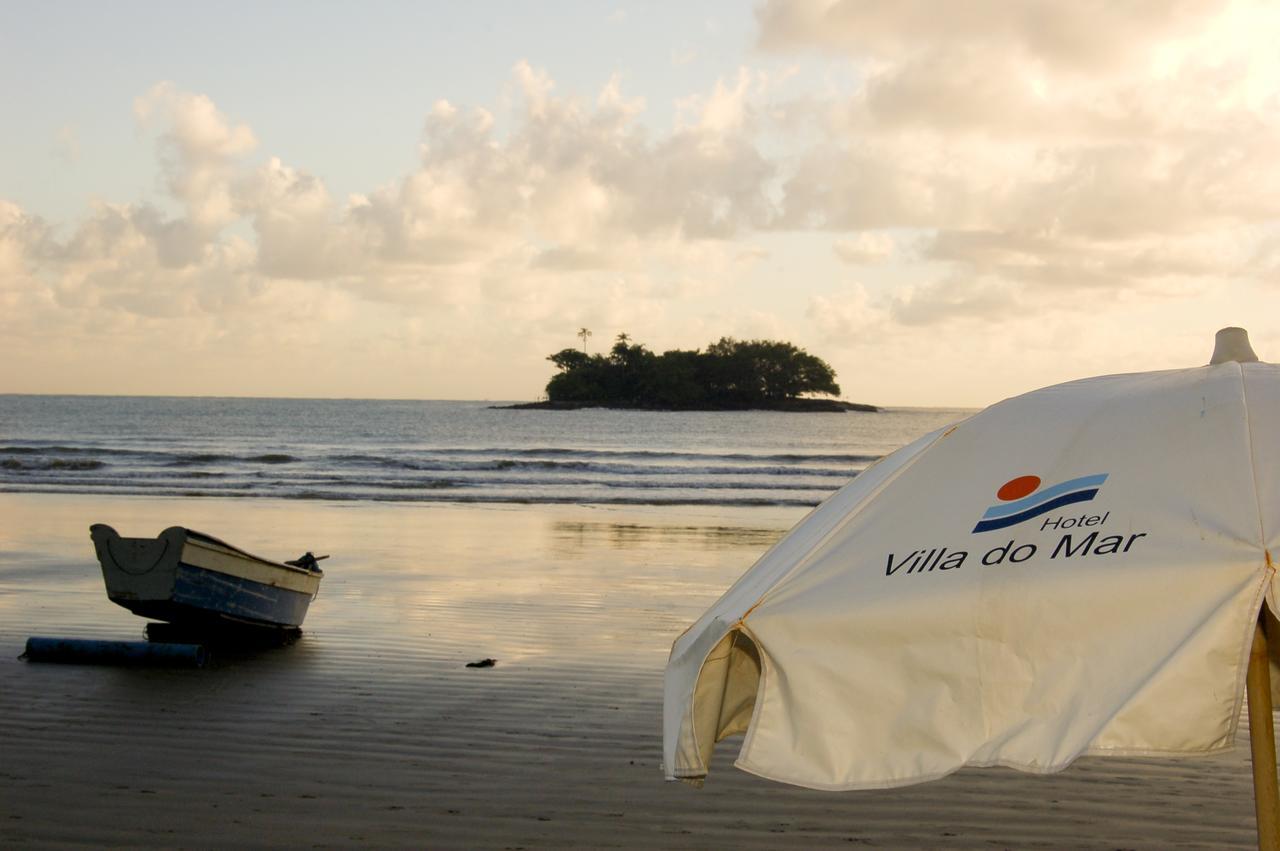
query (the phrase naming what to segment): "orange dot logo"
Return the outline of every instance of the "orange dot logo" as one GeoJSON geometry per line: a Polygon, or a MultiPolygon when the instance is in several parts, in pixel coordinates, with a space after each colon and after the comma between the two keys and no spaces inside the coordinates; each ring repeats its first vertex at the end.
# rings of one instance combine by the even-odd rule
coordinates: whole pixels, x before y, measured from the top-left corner
{"type": "Polygon", "coordinates": [[[1033,493],[1041,484],[1041,479],[1033,474],[1015,478],[1007,482],[998,489],[996,496],[1002,501],[1008,502],[1020,499],[1033,493]]]}

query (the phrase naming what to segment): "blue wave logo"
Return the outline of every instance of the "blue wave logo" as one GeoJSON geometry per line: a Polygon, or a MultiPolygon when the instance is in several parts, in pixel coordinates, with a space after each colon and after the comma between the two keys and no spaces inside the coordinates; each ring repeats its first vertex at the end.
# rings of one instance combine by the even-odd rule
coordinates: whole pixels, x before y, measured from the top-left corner
{"type": "Polygon", "coordinates": [[[1091,501],[1107,478],[1109,474],[1096,474],[1070,479],[1040,490],[1041,480],[1035,476],[1022,476],[1009,481],[998,490],[997,496],[1002,502],[988,508],[972,531],[976,533],[1009,527],[1070,504],[1091,501]]]}

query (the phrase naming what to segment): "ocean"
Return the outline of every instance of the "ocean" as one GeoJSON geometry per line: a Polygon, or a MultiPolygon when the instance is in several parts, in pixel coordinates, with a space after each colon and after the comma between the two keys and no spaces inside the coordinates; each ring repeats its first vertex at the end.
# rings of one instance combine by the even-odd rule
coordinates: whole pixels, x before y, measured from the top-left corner
{"type": "Polygon", "coordinates": [[[968,411],[949,409],[890,409],[877,413],[670,412],[604,410],[553,411],[501,409],[502,402],[0,395],[0,492],[418,502],[814,506],[877,459],[925,433],[968,416],[968,411]]]}

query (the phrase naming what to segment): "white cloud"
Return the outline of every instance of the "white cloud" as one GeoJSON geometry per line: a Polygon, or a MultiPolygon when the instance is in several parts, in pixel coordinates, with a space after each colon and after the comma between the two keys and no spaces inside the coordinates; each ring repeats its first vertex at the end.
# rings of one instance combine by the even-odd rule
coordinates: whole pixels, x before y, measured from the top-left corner
{"type": "Polygon", "coordinates": [[[843,262],[857,265],[882,263],[890,259],[896,251],[895,241],[889,234],[873,231],[862,231],[850,238],[837,240],[833,244],[833,251],[843,262]]]}
{"type": "MultiPolygon", "coordinates": [[[[114,199],[93,204],[79,222],[50,223],[0,199],[0,327],[10,341],[44,339],[68,363],[99,346],[108,328],[147,349],[180,332],[187,350],[280,356],[300,382],[307,371],[279,341],[335,347],[333,369],[344,375],[400,346],[424,363],[449,363],[449,353],[483,347],[504,385],[545,382],[543,354],[561,346],[556,328],[623,329],[657,348],[698,345],[721,335],[815,335],[854,358],[865,336],[891,341],[903,363],[917,364],[909,339],[965,340],[963,329],[1010,327],[1029,349],[1072,346],[1084,304],[1114,316],[1146,306],[1211,305],[1200,314],[1229,313],[1232,291],[1248,292],[1253,305],[1280,282],[1280,58],[1271,43],[1280,10],[1251,2],[1059,3],[1042,0],[874,3],[766,2],[758,12],[760,46],[779,61],[765,69],[733,64],[716,82],[677,101],[671,130],[646,125],[646,99],[629,90],[633,74],[612,76],[592,94],[565,91],[548,70],[519,61],[497,106],[436,101],[423,118],[419,162],[394,178],[335,199],[323,173],[292,165],[209,97],[161,82],[135,100],[135,117],[156,139],[162,200],[114,199]],[[814,85],[805,55],[817,53],[830,73],[814,85]],[[1037,339],[1035,322],[1057,331],[1037,339]]],[[[988,343],[992,365],[1012,350],[988,343]]]]}
{"type": "Polygon", "coordinates": [[[160,136],[162,168],[171,194],[184,204],[188,222],[204,236],[210,236],[237,217],[229,181],[240,157],[256,148],[256,139],[247,125],[231,125],[207,96],[180,91],[172,83],[162,82],[134,101],[135,116],[145,127],[160,124],[164,129],[160,136]]]}
{"type": "Polygon", "coordinates": [[[925,234],[916,270],[896,297],[894,318],[903,323],[934,323],[985,315],[996,317],[1027,304],[1047,306],[1045,288],[1066,292],[1112,291],[1150,296],[1201,291],[1271,268],[1257,251],[1263,235],[1280,231],[1280,111],[1280,60],[1266,34],[1280,21],[1280,12],[1267,4],[1214,2],[1130,4],[976,0],[939,5],[922,0],[888,4],[819,0],[812,2],[767,2],[758,12],[761,47],[780,53],[818,51],[847,60],[860,82],[842,95],[798,100],[775,108],[787,125],[822,129],[785,176],[777,228],[854,233],[833,246],[846,262],[867,263],[865,233],[905,228],[925,234]]]}
{"type": "Polygon", "coordinates": [[[846,287],[836,296],[814,296],[810,298],[806,310],[806,315],[828,342],[859,340],[869,336],[880,337],[886,330],[889,319],[887,310],[875,305],[866,287],[857,284],[846,287]]]}
{"type": "Polygon", "coordinates": [[[1056,68],[1092,72],[1142,62],[1161,43],[1198,30],[1225,6],[1217,0],[1144,0],[1120,4],[1099,0],[1059,3],[1052,0],[962,0],[941,4],[925,0],[900,0],[894,3],[874,3],[857,0],[769,0],[757,12],[760,45],[767,50],[821,49],[848,55],[882,57],[922,51],[958,42],[982,44],[992,51],[1011,51],[1031,55],[1056,68]]]}
{"type": "Polygon", "coordinates": [[[1001,279],[972,279],[949,277],[918,287],[906,287],[892,299],[889,313],[895,321],[908,326],[929,325],[942,320],[968,319],[988,323],[997,322],[1008,315],[1023,312],[1024,308],[1019,303],[1017,288],[1001,279]]]}
{"type": "MultiPolygon", "coordinates": [[[[734,272],[741,247],[730,240],[769,215],[763,184],[770,172],[739,119],[746,92],[743,76],[708,95],[708,122],[656,139],[639,122],[644,100],[626,95],[615,76],[591,100],[557,96],[550,74],[521,62],[512,73],[521,96],[501,124],[488,110],[437,102],[426,117],[419,166],[396,180],[338,202],[322,179],[272,156],[254,163],[258,142],[251,128],[228,117],[207,97],[160,83],[135,101],[135,118],[158,136],[158,168],[177,215],[145,203],[97,202],[65,236],[11,203],[0,205],[0,292],[4,306],[20,310],[29,337],[38,323],[59,330],[42,344],[51,365],[51,348],[93,350],[107,334],[138,351],[159,350],[177,333],[187,353],[208,346],[210,358],[229,365],[255,354],[277,361],[284,374],[301,375],[293,348],[326,345],[358,362],[386,354],[386,339],[423,348],[422,357],[482,343],[522,362],[530,392],[546,380],[543,352],[526,350],[552,325],[585,321],[572,313],[643,332],[643,324],[665,329],[672,303],[721,285],[734,272]],[[512,352],[513,338],[527,339],[518,355],[512,352]]],[[[177,352],[169,368],[189,357],[177,352]]]]}

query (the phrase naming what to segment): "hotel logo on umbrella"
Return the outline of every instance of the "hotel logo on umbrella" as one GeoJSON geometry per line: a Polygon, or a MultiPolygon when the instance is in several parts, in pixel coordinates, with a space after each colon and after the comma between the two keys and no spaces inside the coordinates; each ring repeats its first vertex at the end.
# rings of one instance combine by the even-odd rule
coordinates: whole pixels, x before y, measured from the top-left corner
{"type": "Polygon", "coordinates": [[[1002,502],[988,508],[971,533],[976,533],[1009,527],[1070,504],[1091,501],[1109,475],[1104,473],[1078,477],[1041,489],[1041,479],[1033,475],[1020,476],[1005,483],[997,492],[997,498],[1002,502]]]}

